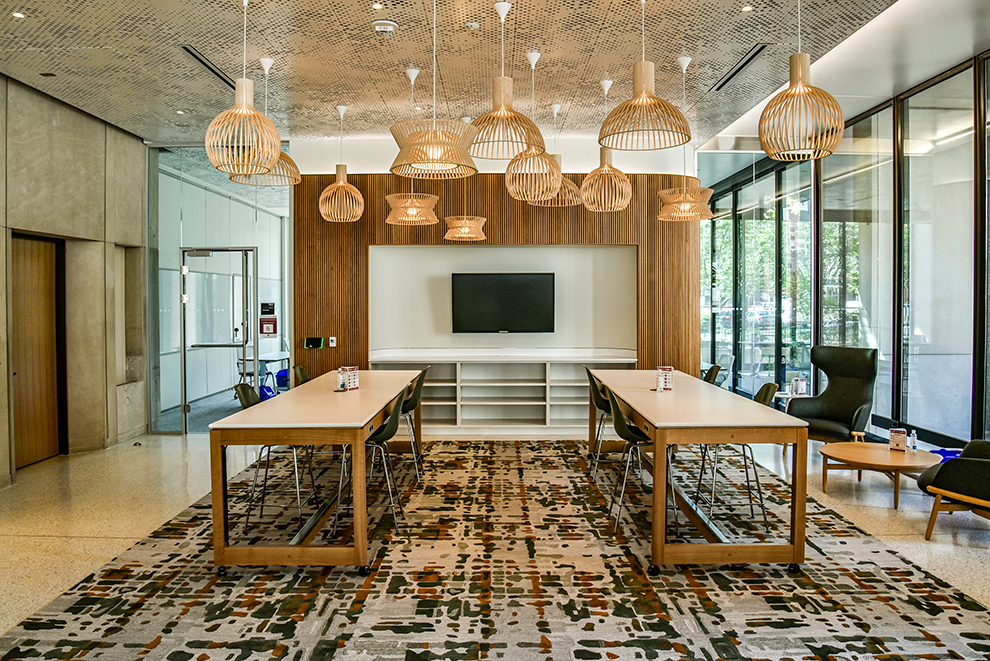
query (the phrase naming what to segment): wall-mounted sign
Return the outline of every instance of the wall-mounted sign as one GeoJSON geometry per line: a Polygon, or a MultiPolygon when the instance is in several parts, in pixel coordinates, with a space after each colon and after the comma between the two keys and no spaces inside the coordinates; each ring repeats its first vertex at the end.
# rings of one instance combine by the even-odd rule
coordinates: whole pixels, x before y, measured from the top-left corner
{"type": "Polygon", "coordinates": [[[260,324],[259,333],[259,337],[277,337],[278,333],[277,328],[277,317],[271,316],[273,317],[260,317],[259,320],[260,324]]]}
{"type": "Polygon", "coordinates": [[[261,310],[260,311],[261,316],[273,316],[276,314],[275,309],[275,302],[262,302],[260,305],[261,310]]]}

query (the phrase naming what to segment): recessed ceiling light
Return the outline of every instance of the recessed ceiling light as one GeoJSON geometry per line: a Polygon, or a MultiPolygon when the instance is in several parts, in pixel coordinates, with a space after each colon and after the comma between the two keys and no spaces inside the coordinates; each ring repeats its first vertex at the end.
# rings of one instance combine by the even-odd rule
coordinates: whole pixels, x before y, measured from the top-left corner
{"type": "Polygon", "coordinates": [[[185,114],[185,111],[181,110],[177,110],[176,113],[177,114],[181,115],[185,114]]]}
{"type": "Polygon", "coordinates": [[[415,106],[415,110],[422,110],[422,107],[418,106],[415,106]]]}
{"type": "Polygon", "coordinates": [[[21,19],[25,18],[25,14],[15,11],[16,12],[12,12],[12,16],[15,18],[21,19]]]}
{"type": "Polygon", "coordinates": [[[743,12],[749,12],[753,11],[754,7],[750,5],[746,5],[741,8],[742,13],[743,12]]]}
{"type": "Polygon", "coordinates": [[[383,4],[379,2],[376,2],[372,4],[373,9],[378,10],[382,9],[383,8],[383,4]]]}

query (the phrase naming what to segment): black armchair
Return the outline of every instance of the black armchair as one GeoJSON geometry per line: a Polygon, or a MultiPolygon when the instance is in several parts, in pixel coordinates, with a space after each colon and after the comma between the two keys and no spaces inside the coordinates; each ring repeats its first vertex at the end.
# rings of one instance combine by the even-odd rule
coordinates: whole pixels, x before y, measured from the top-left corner
{"type": "Polygon", "coordinates": [[[932,534],[937,515],[941,511],[954,511],[969,510],[981,517],[990,519],[990,441],[980,440],[973,440],[966,445],[960,456],[928,468],[918,477],[918,486],[924,492],[935,497],[925,537],[928,541],[932,534]]]}
{"type": "Polygon", "coordinates": [[[794,398],[790,402],[787,413],[808,422],[808,438],[826,442],[854,440],[853,435],[861,436],[869,422],[873,403],[873,394],[878,368],[878,353],[876,349],[849,347],[817,346],[811,349],[811,362],[826,373],[828,383],[826,388],[819,396],[794,398]]]}

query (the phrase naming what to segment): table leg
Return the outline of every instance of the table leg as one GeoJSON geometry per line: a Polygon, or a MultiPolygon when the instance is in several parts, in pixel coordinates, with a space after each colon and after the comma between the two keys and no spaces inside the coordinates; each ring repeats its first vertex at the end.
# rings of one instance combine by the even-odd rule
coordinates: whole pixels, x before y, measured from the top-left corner
{"type": "Polygon", "coordinates": [[[211,473],[214,563],[218,569],[225,568],[226,550],[229,543],[228,522],[226,447],[222,445],[222,432],[214,429],[211,433],[211,473]]]}
{"type": "Polygon", "coordinates": [[[792,474],[791,523],[790,540],[792,547],[792,561],[789,568],[792,572],[797,570],[797,563],[803,562],[805,557],[804,551],[806,538],[807,467],[807,456],[808,448],[807,429],[802,427],[795,431],[796,441],[792,461],[792,474]]]}
{"type": "Polygon", "coordinates": [[[822,469],[822,489],[823,493],[827,493],[827,480],[828,462],[828,458],[823,456],[822,469]]]}
{"type": "Polygon", "coordinates": [[[667,441],[665,432],[653,427],[652,434],[654,443],[653,462],[653,497],[652,562],[648,569],[650,575],[659,575],[660,567],[665,565],[667,490],[668,485],[667,478],[667,441]]]}
{"type": "Polygon", "coordinates": [[[894,487],[894,510],[898,509],[899,503],[900,477],[900,471],[894,469],[893,473],[894,487]]]}

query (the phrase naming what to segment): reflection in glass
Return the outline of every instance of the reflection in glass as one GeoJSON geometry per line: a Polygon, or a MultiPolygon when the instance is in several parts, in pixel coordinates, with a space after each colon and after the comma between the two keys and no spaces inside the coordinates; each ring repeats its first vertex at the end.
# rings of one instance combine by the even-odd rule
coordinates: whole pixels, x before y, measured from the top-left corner
{"type": "Polygon", "coordinates": [[[885,417],[891,417],[891,398],[893,323],[893,230],[893,110],[888,108],[866,118],[847,128],[844,138],[833,155],[822,161],[823,182],[822,291],[822,338],[825,345],[866,347],[879,349],[879,368],[873,412],[885,417]]]}
{"type": "Polygon", "coordinates": [[[811,163],[806,161],[787,167],[782,173],[782,198],[781,249],[782,273],[780,313],[783,374],[782,390],[795,378],[810,378],[811,371],[810,358],[811,336],[811,253],[812,231],[811,196],[811,163]]]}
{"type": "Polygon", "coordinates": [[[714,331],[714,362],[722,367],[718,379],[727,386],[735,384],[732,375],[734,370],[733,331],[733,294],[734,274],[732,194],[728,194],[715,201],[712,206],[714,217],[710,222],[714,223],[712,235],[711,269],[710,274],[711,324],[714,331]]]}
{"type": "Polygon", "coordinates": [[[908,423],[963,439],[970,439],[972,402],[974,233],[973,228],[974,101],[972,69],[968,69],[907,99],[904,103],[905,172],[904,176],[905,202],[903,234],[903,377],[901,418],[908,423]]]}
{"type": "Polygon", "coordinates": [[[738,321],[739,368],[736,384],[737,388],[748,393],[754,393],[766,382],[775,381],[774,366],[776,343],[776,251],[777,242],[775,178],[772,172],[739,190],[737,215],[740,223],[739,242],[738,286],[741,296],[741,308],[738,321]]]}

